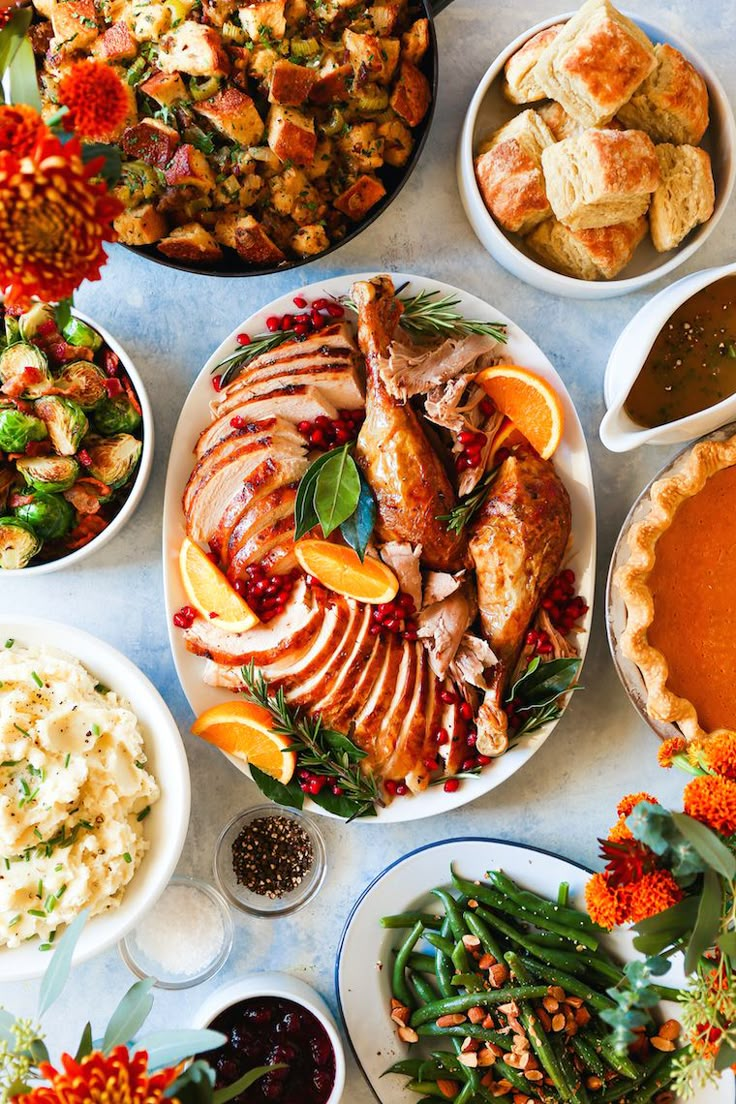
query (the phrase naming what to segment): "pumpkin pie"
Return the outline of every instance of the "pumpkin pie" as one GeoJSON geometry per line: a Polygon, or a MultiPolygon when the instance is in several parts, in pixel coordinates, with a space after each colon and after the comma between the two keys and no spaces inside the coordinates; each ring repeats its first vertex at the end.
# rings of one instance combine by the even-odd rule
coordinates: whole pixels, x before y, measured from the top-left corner
{"type": "Polygon", "coordinates": [[[684,456],[672,474],[654,483],[650,492],[650,508],[645,517],[632,525],[628,537],[630,557],[614,578],[627,608],[627,622],[621,641],[623,653],[639,667],[647,687],[647,711],[654,720],[676,724],[688,739],[702,739],[719,728],[736,729],[736,504],[736,435],[727,439],[700,441],[684,456]]]}

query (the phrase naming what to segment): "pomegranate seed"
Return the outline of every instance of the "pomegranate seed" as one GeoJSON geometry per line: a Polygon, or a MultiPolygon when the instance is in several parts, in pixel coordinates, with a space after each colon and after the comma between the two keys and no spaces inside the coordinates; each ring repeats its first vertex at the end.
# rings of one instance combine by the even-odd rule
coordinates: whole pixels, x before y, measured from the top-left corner
{"type": "Polygon", "coordinates": [[[216,612],[212,611],[208,614],[209,619],[213,620],[219,618],[220,615],[216,612]]]}
{"type": "Polygon", "coordinates": [[[345,311],[344,307],[340,304],[333,301],[327,301],[324,309],[332,318],[340,318],[344,317],[345,311]]]}
{"type": "Polygon", "coordinates": [[[339,785],[335,784],[331,787],[333,795],[338,796],[343,795],[344,791],[339,785]]]}
{"type": "Polygon", "coordinates": [[[469,702],[463,701],[460,705],[460,714],[464,720],[472,720],[474,716],[474,712],[469,702]]]}
{"type": "Polygon", "coordinates": [[[212,377],[212,384],[213,388],[216,392],[220,392],[222,388],[222,375],[216,375],[212,377]]]}
{"type": "Polygon", "coordinates": [[[307,434],[309,431],[311,423],[308,421],[300,421],[297,425],[298,431],[303,434],[307,434]]]}
{"type": "Polygon", "coordinates": [[[418,631],[409,629],[404,632],[404,639],[410,642],[416,642],[418,639],[418,631]]]}
{"type": "Polygon", "coordinates": [[[470,771],[474,769],[478,764],[475,755],[463,761],[462,766],[462,771],[470,771]]]}
{"type": "Polygon", "coordinates": [[[231,426],[236,429],[240,429],[244,428],[247,424],[245,418],[239,415],[235,415],[230,421],[231,426]]]}
{"type": "Polygon", "coordinates": [[[458,699],[456,694],[452,692],[447,690],[440,691],[440,698],[443,703],[449,705],[457,703],[458,699]]]}
{"type": "Polygon", "coordinates": [[[325,298],[321,298],[314,300],[312,306],[314,310],[318,311],[327,309],[330,301],[325,298]]]}
{"type": "Polygon", "coordinates": [[[399,782],[396,786],[395,792],[397,796],[405,796],[408,792],[408,786],[403,782],[399,782]]]}
{"type": "Polygon", "coordinates": [[[325,327],[326,323],[325,319],[322,315],[315,311],[313,311],[311,315],[311,322],[314,329],[319,330],[325,327]]]}
{"type": "Polygon", "coordinates": [[[495,412],[495,406],[490,397],[484,397],[479,404],[479,409],[484,416],[488,417],[495,412]]]}
{"type": "Polygon", "coordinates": [[[278,331],[281,327],[281,322],[277,316],[270,316],[266,321],[266,327],[270,332],[274,332],[278,331]]]}
{"type": "Polygon", "coordinates": [[[466,736],[466,742],[468,747],[475,747],[477,740],[477,734],[472,732],[466,736]]]}
{"type": "Polygon", "coordinates": [[[306,336],[309,332],[310,328],[308,324],[302,323],[297,323],[294,327],[294,331],[297,335],[302,336],[306,336]]]}
{"type": "Polygon", "coordinates": [[[388,780],[384,782],[384,788],[388,794],[392,796],[396,795],[397,783],[392,780],[388,780]]]}
{"type": "Polygon", "coordinates": [[[459,787],[459,780],[455,778],[452,778],[447,780],[444,784],[443,788],[445,792],[452,793],[456,792],[459,787]]]}
{"type": "Polygon", "coordinates": [[[424,768],[431,772],[435,771],[439,768],[439,764],[436,759],[425,759],[423,762],[424,768]]]}
{"type": "Polygon", "coordinates": [[[242,333],[237,335],[237,343],[242,346],[247,346],[251,344],[251,340],[250,336],[246,333],[242,333]]]}
{"type": "Polygon", "coordinates": [[[444,744],[448,741],[449,737],[448,730],[443,727],[438,729],[435,735],[435,739],[437,740],[438,744],[444,744]]]}
{"type": "Polygon", "coordinates": [[[300,309],[304,309],[308,304],[307,300],[301,296],[296,296],[293,300],[295,306],[300,309]]]}
{"type": "Polygon", "coordinates": [[[285,314],[282,318],[280,324],[280,329],[285,332],[293,328],[293,316],[289,314],[285,314]]]}
{"type": "Polygon", "coordinates": [[[197,615],[197,611],[192,607],[187,605],[183,607],[175,613],[172,619],[175,626],[182,629],[191,627],[197,615]]]}
{"type": "Polygon", "coordinates": [[[478,764],[482,766],[486,766],[492,762],[492,757],[484,755],[478,755],[477,760],[478,764]]]}

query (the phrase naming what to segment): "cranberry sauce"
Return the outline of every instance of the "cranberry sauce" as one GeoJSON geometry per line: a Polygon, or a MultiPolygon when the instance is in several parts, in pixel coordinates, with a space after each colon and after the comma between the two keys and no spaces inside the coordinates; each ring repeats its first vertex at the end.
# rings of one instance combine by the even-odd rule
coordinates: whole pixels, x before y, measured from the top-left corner
{"type": "Polygon", "coordinates": [[[235,1099],[236,1104],[259,1104],[266,1101],[278,1101],[282,1104],[325,1104],[333,1089],[335,1078],[335,1055],[327,1033],[313,1014],[294,1002],[274,997],[258,997],[239,1002],[219,1014],[209,1027],[228,1036],[228,1043],[208,1057],[214,1064],[217,1088],[228,1086],[256,1066],[284,1063],[286,1068],[267,1074],[235,1099]]]}

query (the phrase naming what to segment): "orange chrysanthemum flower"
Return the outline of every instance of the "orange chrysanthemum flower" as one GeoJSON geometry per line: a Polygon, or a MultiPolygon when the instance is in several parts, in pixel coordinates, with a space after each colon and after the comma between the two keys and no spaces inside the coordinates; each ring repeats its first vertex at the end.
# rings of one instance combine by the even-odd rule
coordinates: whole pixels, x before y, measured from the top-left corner
{"type": "Polygon", "coordinates": [[[624,817],[619,817],[615,825],[610,830],[608,836],[608,840],[612,842],[619,842],[623,840],[629,840],[633,838],[633,834],[627,825],[624,817]]]}
{"type": "Polygon", "coordinates": [[[658,799],[647,792],[639,792],[639,793],[627,795],[620,801],[617,807],[617,813],[619,817],[625,818],[630,814],[638,803],[646,801],[655,804],[659,804],[658,799]]]}
{"type": "Polygon", "coordinates": [[[683,736],[677,736],[666,740],[660,745],[658,752],[658,761],[661,767],[671,768],[673,764],[673,760],[675,756],[685,751],[687,747],[687,742],[683,736]]]}
{"type": "Polygon", "coordinates": [[[711,771],[731,780],[736,780],[736,731],[722,729],[713,733],[701,747],[701,754],[704,765],[711,771]]]}
{"type": "Polygon", "coordinates": [[[17,105],[0,105],[0,151],[9,151],[19,158],[31,155],[40,139],[49,133],[47,128],[38,112],[30,106],[19,104],[17,105]]]}
{"type": "Polygon", "coordinates": [[[630,886],[613,887],[604,873],[595,873],[587,883],[585,889],[585,897],[587,909],[592,920],[599,925],[609,930],[625,922],[628,918],[630,903],[630,886]]]}
{"type": "Polygon", "coordinates": [[[148,1055],[144,1050],[130,1055],[126,1047],[118,1046],[107,1056],[95,1050],[79,1062],[67,1054],[62,1055],[63,1070],[59,1071],[47,1063],[40,1064],[40,1072],[50,1083],[35,1089],[24,1097],[25,1104],[101,1104],[157,1104],[164,1101],[164,1091],[178,1075],[174,1067],[149,1075],[147,1071],[148,1055]]]}
{"type": "Polygon", "coordinates": [[[83,165],[79,143],[76,139],[63,144],[50,135],[39,142],[32,158],[19,158],[9,152],[0,152],[0,290],[5,293],[7,306],[27,307],[33,296],[53,303],[70,296],[84,279],[97,280],[106,258],[102,243],[117,239],[111,222],[123,210],[119,201],[108,194],[104,184],[93,179],[100,167],[99,159],[83,165]]]}
{"type": "Polygon", "coordinates": [[[670,872],[665,870],[656,870],[646,874],[630,887],[629,912],[628,918],[631,922],[635,923],[668,909],[682,899],[683,892],[670,872]]]}
{"type": "Polygon", "coordinates": [[[118,138],[130,114],[131,106],[130,91],[112,67],[102,61],[86,60],[72,64],[58,85],[58,102],[69,109],[68,120],[78,138],[89,141],[110,142],[118,138]]]}
{"type": "Polygon", "coordinates": [[[685,788],[683,805],[685,813],[724,835],[729,836],[736,833],[736,783],[728,778],[717,775],[702,775],[691,780],[685,788]]]}

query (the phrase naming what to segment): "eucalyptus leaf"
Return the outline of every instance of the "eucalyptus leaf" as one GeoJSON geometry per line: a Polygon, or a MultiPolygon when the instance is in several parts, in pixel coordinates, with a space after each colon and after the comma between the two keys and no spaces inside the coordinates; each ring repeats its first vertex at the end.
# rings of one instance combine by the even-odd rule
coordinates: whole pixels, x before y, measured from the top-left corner
{"type": "Polygon", "coordinates": [[[664,858],[676,879],[705,871],[707,864],[693,845],[684,837],[675,820],[675,814],[659,805],[648,801],[643,801],[638,803],[630,815],[625,820],[636,839],[645,844],[658,855],[664,858]]]}
{"type": "Polygon", "coordinates": [[[287,786],[283,784],[253,765],[249,764],[251,778],[265,796],[280,805],[300,809],[304,806],[304,794],[296,782],[292,780],[287,786]]]}
{"type": "Polygon", "coordinates": [[[29,26],[33,12],[31,7],[17,9],[13,12],[8,22],[0,33],[0,82],[5,75],[17,51],[24,39],[29,26]]]}
{"type": "Polygon", "coordinates": [[[721,921],[722,899],[721,885],[717,874],[709,868],[705,873],[696,923],[686,951],[684,968],[686,975],[690,975],[695,969],[702,955],[712,947],[717,937],[721,921]]]}
{"type": "Polygon", "coordinates": [[[360,486],[360,492],[358,502],[354,511],[340,527],[340,532],[345,541],[357,554],[362,563],[365,556],[366,549],[375,527],[377,512],[377,505],[369,484],[361,472],[359,472],[360,486]]]}
{"type": "Polygon", "coordinates": [[[706,863],[725,878],[729,880],[736,878],[736,859],[732,853],[713,831],[699,821],[684,813],[672,812],[672,818],[681,835],[691,844],[706,863]]]}
{"type": "Polygon", "coordinates": [[[176,1029],[152,1032],[137,1040],[136,1046],[149,1054],[148,1069],[154,1070],[175,1065],[181,1061],[194,1055],[219,1048],[227,1042],[227,1037],[221,1033],[207,1029],[176,1029]]]}
{"type": "Polygon", "coordinates": [[[345,445],[339,449],[330,451],[317,458],[309,467],[299,483],[295,504],[295,540],[299,540],[319,523],[314,503],[316,483],[321,469],[338,453],[344,453],[349,446],[345,445]]]}
{"type": "Polygon", "coordinates": [[[674,944],[677,940],[679,936],[672,934],[671,929],[654,934],[644,934],[635,936],[633,940],[634,948],[642,954],[651,955],[657,955],[661,952],[674,944]]]}
{"type": "Polygon", "coordinates": [[[715,1070],[722,1073],[736,1062],[736,1049],[732,1046],[726,1043],[721,1043],[715,1062],[715,1070]]]}
{"type": "Polygon", "coordinates": [[[225,1104],[245,1091],[267,1073],[286,1068],[284,1062],[276,1065],[257,1067],[249,1071],[231,1085],[215,1091],[213,1098],[213,1104],[225,1104]]]}
{"type": "Polygon", "coordinates": [[[34,53],[30,42],[26,37],[18,46],[8,68],[8,77],[10,97],[10,102],[16,104],[25,104],[41,112],[42,105],[40,94],[34,53]]]}
{"type": "Polygon", "coordinates": [[[125,1045],[133,1039],[149,1014],[153,1005],[153,998],[150,991],[155,983],[155,979],[149,977],[136,982],[123,997],[110,1019],[103,1038],[102,1049],[104,1053],[108,1053],[116,1046],[125,1045]]]}
{"type": "Polygon", "coordinates": [[[52,955],[51,960],[42,980],[39,993],[38,1018],[42,1017],[59,997],[68,979],[75,947],[89,916],[89,910],[85,909],[70,924],[58,942],[52,955]]]}
{"type": "Polygon", "coordinates": [[[361,488],[359,472],[355,462],[345,448],[332,456],[319,472],[314,490],[314,506],[324,535],[326,538],[355,512],[360,498],[361,488]]]}
{"type": "Polygon", "coordinates": [[[93,1038],[91,1025],[88,1021],[83,1030],[82,1036],[75,1055],[75,1059],[78,1063],[91,1052],[93,1048],[93,1038]]]}
{"type": "Polygon", "coordinates": [[[729,931],[720,935],[717,941],[717,944],[723,954],[732,957],[736,957],[736,931],[729,931]]]}
{"type": "Polygon", "coordinates": [[[50,1058],[49,1052],[45,1043],[41,1038],[35,1038],[30,1045],[30,1054],[34,1065],[37,1067],[44,1062],[49,1062],[50,1058]]]}
{"type": "Polygon", "coordinates": [[[182,1104],[212,1104],[214,1094],[215,1072],[205,1060],[195,1060],[164,1090],[164,1096],[175,1100],[182,1104]]]}
{"type": "Polygon", "coordinates": [[[635,926],[635,930],[642,935],[656,934],[666,931],[674,931],[678,937],[687,931],[691,930],[696,920],[698,908],[698,899],[691,896],[683,899],[669,908],[638,922],[635,926]]]}

